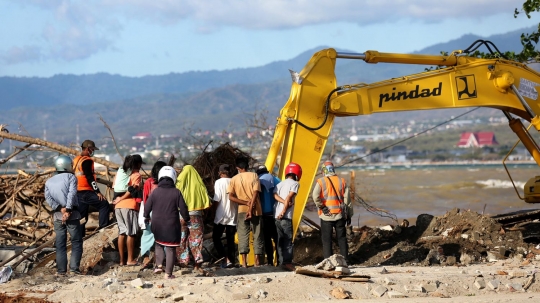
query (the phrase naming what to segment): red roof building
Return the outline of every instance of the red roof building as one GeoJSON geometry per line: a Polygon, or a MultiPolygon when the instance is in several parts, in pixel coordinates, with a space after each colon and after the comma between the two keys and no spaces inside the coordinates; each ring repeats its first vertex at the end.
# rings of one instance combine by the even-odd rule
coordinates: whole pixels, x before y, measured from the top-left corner
{"type": "Polygon", "coordinates": [[[149,132],[142,132],[140,133],[135,134],[137,135],[132,136],[132,140],[145,140],[152,139],[152,134],[149,132]]]}
{"type": "Polygon", "coordinates": [[[457,145],[457,146],[461,148],[478,147],[491,146],[500,144],[497,141],[493,132],[466,132],[461,134],[461,137],[457,145]]]}

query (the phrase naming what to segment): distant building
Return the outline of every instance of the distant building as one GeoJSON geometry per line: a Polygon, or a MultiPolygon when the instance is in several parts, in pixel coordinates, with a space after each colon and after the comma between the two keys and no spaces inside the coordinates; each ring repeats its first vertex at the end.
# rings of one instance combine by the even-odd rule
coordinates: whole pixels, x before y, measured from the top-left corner
{"type": "Polygon", "coordinates": [[[133,136],[132,135],[132,140],[148,140],[152,139],[152,134],[149,132],[140,132],[133,136]]]}
{"type": "Polygon", "coordinates": [[[493,132],[465,132],[461,134],[461,137],[457,145],[458,147],[462,148],[477,147],[481,147],[497,145],[499,144],[497,141],[493,132]]]}

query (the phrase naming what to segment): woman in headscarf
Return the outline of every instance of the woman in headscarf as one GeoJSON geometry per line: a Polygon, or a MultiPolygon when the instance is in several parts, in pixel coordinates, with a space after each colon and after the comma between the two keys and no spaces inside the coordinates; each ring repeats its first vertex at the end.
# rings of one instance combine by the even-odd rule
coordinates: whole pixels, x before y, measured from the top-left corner
{"type": "Polygon", "coordinates": [[[190,259],[189,254],[190,250],[194,258],[194,270],[204,273],[201,267],[203,262],[202,249],[204,229],[203,216],[203,210],[210,208],[210,200],[205,186],[200,176],[197,172],[194,167],[190,165],[186,165],[178,176],[176,186],[181,192],[188,208],[191,223],[189,228],[182,218],[180,219],[182,227],[181,240],[180,246],[177,249],[177,258],[181,266],[187,266],[190,259]]]}

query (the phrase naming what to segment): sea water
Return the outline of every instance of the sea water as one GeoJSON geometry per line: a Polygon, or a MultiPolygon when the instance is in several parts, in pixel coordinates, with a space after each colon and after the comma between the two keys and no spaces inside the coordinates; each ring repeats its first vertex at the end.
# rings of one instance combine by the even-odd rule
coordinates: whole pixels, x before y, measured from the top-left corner
{"type": "MultiPolygon", "coordinates": [[[[492,215],[526,209],[540,209],[540,204],[529,204],[520,199],[502,163],[495,165],[474,165],[404,167],[355,167],[338,170],[338,174],[349,181],[350,171],[354,170],[356,175],[355,180],[356,193],[369,204],[396,215],[400,223],[406,218],[411,224],[415,224],[417,216],[421,214],[442,215],[454,208],[492,215]]],[[[518,192],[523,198],[523,186],[528,179],[540,174],[540,168],[535,164],[530,165],[507,165],[518,192]]],[[[352,225],[364,226],[395,225],[394,221],[390,219],[371,214],[358,203],[354,203],[354,210],[355,214],[352,219],[352,225]]],[[[316,222],[319,222],[316,212],[306,209],[304,214],[316,222]]]]}

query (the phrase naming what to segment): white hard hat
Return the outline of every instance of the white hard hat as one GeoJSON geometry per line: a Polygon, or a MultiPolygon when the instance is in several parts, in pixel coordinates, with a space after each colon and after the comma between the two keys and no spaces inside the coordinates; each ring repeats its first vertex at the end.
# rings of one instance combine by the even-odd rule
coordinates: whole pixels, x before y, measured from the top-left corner
{"type": "Polygon", "coordinates": [[[176,172],[173,167],[169,166],[165,166],[161,168],[158,174],[158,182],[164,177],[168,177],[172,179],[175,183],[176,181],[177,176],[176,172]]]}
{"type": "Polygon", "coordinates": [[[73,168],[72,167],[73,163],[70,157],[63,155],[59,155],[55,160],[54,165],[55,163],[55,168],[57,172],[73,172],[73,168]]]}

